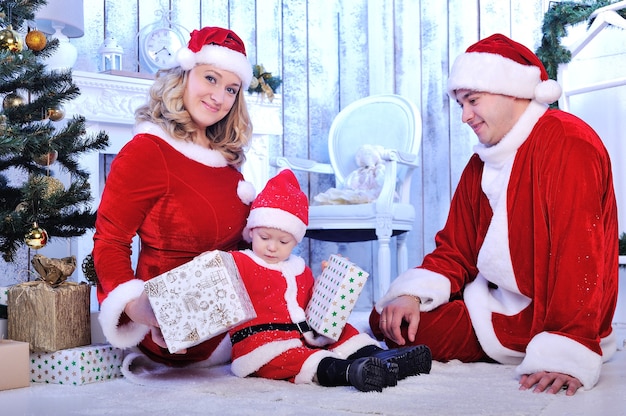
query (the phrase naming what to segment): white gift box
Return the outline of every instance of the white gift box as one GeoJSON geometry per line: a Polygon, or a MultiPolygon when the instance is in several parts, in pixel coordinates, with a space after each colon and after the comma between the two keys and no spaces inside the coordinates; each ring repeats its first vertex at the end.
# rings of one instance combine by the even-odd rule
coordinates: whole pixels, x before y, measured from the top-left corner
{"type": "Polygon", "coordinates": [[[50,383],[70,385],[80,385],[109,380],[122,377],[121,369],[123,358],[123,350],[107,344],[92,345],[66,349],[48,353],[42,352],[30,354],[30,365],[31,381],[38,383],[50,383]]]}
{"type": "Polygon", "coordinates": [[[331,255],[327,265],[324,269],[321,276],[316,279],[312,297],[307,306],[306,311],[307,320],[310,326],[317,332],[336,341],[338,340],[358,299],[364,287],[369,274],[355,264],[340,256],[331,255]]]}
{"type": "Polygon", "coordinates": [[[201,254],[191,261],[154,278],[145,283],[145,288],[168,348],[171,353],[196,345],[256,317],[252,304],[231,254],[217,250],[201,254]]]}

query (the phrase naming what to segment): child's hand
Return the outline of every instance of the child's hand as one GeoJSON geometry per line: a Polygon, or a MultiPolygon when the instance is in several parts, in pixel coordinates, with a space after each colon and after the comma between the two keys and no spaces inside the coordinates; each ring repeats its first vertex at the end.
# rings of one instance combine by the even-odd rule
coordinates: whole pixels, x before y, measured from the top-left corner
{"type": "MultiPolygon", "coordinates": [[[[328,261],[326,260],[325,260],[321,262],[321,265],[322,273],[328,265],[328,261]]],[[[340,254],[336,254],[337,256],[342,257],[344,257],[340,254]]],[[[345,257],[347,258],[345,259],[349,261],[349,258],[345,257]]]]}

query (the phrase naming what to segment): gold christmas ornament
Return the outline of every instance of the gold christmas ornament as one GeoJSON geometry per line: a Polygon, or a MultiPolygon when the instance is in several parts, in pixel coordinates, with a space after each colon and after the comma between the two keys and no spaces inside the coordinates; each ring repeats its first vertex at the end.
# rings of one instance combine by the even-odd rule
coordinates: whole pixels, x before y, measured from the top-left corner
{"type": "Polygon", "coordinates": [[[59,106],[60,107],[49,108],[47,111],[47,116],[50,120],[55,121],[59,121],[63,119],[65,115],[63,107],[59,106]]]}
{"type": "Polygon", "coordinates": [[[46,231],[37,224],[35,221],[30,229],[26,234],[24,241],[31,248],[35,249],[39,249],[44,248],[48,241],[48,235],[46,231]]]}
{"type": "Polygon", "coordinates": [[[23,48],[23,45],[21,37],[18,32],[12,29],[11,24],[8,27],[0,31],[0,49],[7,50],[14,52],[21,52],[23,48]]]}
{"type": "Polygon", "coordinates": [[[11,92],[4,97],[3,104],[3,109],[7,109],[17,107],[24,104],[25,101],[24,101],[23,97],[18,94],[14,92],[11,92]]]}
{"type": "Polygon", "coordinates": [[[65,188],[62,182],[54,177],[40,175],[42,176],[34,176],[32,179],[34,185],[41,185],[43,189],[42,198],[49,199],[53,195],[57,193],[64,192],[65,188]]]}
{"type": "Polygon", "coordinates": [[[25,43],[29,49],[37,52],[43,50],[47,43],[47,39],[44,33],[40,31],[35,29],[28,32],[25,38],[25,43]]]}
{"type": "Polygon", "coordinates": [[[34,162],[41,166],[49,166],[55,162],[57,160],[58,156],[58,151],[54,150],[50,151],[51,152],[34,157],[34,162]]]}

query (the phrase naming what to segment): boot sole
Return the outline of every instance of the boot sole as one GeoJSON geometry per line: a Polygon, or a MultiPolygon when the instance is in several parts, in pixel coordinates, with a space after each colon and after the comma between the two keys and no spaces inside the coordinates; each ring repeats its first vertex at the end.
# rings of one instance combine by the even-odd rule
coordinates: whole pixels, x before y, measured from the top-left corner
{"type": "Polygon", "coordinates": [[[425,345],[420,345],[416,346],[406,347],[381,351],[371,356],[382,360],[383,362],[391,364],[392,363],[398,365],[398,381],[410,376],[430,373],[432,365],[432,357],[430,349],[425,345]]]}
{"type": "Polygon", "coordinates": [[[398,370],[398,365],[394,363],[387,363],[378,358],[372,357],[366,357],[355,360],[348,369],[348,381],[357,389],[364,392],[375,391],[381,392],[384,387],[397,384],[398,370]]]}

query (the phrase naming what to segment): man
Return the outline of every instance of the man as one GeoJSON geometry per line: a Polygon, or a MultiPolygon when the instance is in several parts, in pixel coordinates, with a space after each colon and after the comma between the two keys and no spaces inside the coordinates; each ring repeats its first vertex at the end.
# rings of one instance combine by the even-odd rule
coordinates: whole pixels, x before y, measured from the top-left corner
{"type": "Polygon", "coordinates": [[[424,344],[429,345],[434,360],[486,361],[517,365],[521,390],[556,393],[563,388],[571,396],[581,387],[592,388],[598,381],[601,365],[617,350],[611,324],[617,298],[618,248],[617,214],[609,156],[597,134],[583,121],[568,113],[547,108],[562,94],[559,85],[548,78],[544,66],[529,49],[499,33],[470,46],[454,63],[448,82],[448,94],[462,107],[462,121],[472,128],[480,141],[463,173],[452,201],[448,221],[436,237],[436,249],[425,257],[421,266],[402,273],[378,302],[370,318],[373,331],[389,345],[424,344]]]}

